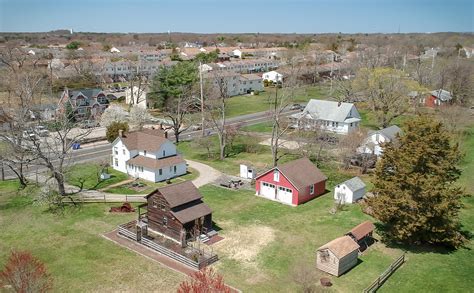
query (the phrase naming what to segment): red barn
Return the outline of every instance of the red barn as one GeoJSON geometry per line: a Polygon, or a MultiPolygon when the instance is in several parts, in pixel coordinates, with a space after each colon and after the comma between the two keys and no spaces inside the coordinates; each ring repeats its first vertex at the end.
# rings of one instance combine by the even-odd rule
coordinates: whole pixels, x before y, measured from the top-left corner
{"type": "Polygon", "coordinates": [[[452,98],[451,93],[445,90],[440,89],[438,90],[432,91],[429,96],[425,99],[424,104],[429,107],[432,107],[441,106],[451,102],[452,98]]]}
{"type": "Polygon", "coordinates": [[[324,193],[325,193],[325,185],[327,178],[308,158],[302,158],[273,168],[260,175],[256,179],[256,195],[286,204],[296,206],[312,199],[324,193]]]}

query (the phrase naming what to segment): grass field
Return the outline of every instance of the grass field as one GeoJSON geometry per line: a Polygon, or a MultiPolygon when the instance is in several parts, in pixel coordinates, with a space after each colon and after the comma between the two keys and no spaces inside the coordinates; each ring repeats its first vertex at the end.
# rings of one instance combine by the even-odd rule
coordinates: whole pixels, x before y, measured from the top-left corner
{"type": "Polygon", "coordinates": [[[66,176],[66,181],[70,184],[76,186],[80,186],[80,179],[84,180],[84,189],[99,189],[104,188],[110,185],[115,184],[124,180],[128,179],[128,175],[121,172],[117,171],[110,167],[106,170],[111,176],[111,178],[104,180],[98,180],[98,174],[100,174],[101,167],[99,165],[92,163],[85,163],[81,164],[73,165],[69,171],[66,176]]]}
{"type": "MultiPolygon", "coordinates": [[[[221,259],[214,265],[228,283],[246,292],[298,292],[300,289],[294,278],[296,267],[307,265],[315,273],[314,280],[319,292],[324,290],[317,284],[320,277],[326,276],[314,267],[316,249],[328,241],[343,234],[362,221],[371,218],[363,213],[358,205],[349,206],[334,215],[329,212],[333,205],[332,191],[299,207],[291,207],[256,197],[253,190],[234,191],[208,185],[201,188],[205,201],[213,211],[213,219],[225,239],[212,246],[221,259]]],[[[44,207],[33,204],[31,195],[35,193],[35,188],[17,195],[18,184],[14,181],[0,182],[0,268],[6,259],[10,249],[26,249],[45,262],[55,279],[55,292],[112,291],[150,291],[173,292],[183,277],[102,238],[99,234],[111,230],[118,224],[135,218],[135,214],[124,215],[108,213],[109,204],[85,204],[81,209],[69,210],[62,216],[46,213],[44,207]]],[[[472,239],[466,247],[453,251],[408,248],[407,261],[381,288],[379,292],[470,292],[474,286],[474,257],[472,253],[474,247],[472,239]]],[[[387,247],[379,241],[362,255],[357,266],[339,278],[329,277],[335,285],[324,292],[360,292],[379,276],[404,250],[394,247],[387,247]]],[[[251,164],[266,165],[271,161],[268,148],[261,146],[251,152],[236,152],[223,162],[216,160],[207,160],[205,152],[189,143],[182,143],[178,146],[187,158],[199,160],[231,174],[237,174],[240,161],[251,164]]],[[[463,174],[460,181],[469,193],[474,191],[471,182],[474,177],[474,127],[471,127],[463,147],[466,154],[462,163],[463,174]]],[[[334,185],[352,176],[341,172],[330,162],[319,165],[329,178],[327,188],[331,191],[334,185]]],[[[464,200],[465,206],[460,214],[464,230],[474,233],[474,201],[472,197],[464,200]]],[[[234,148],[239,149],[251,138],[245,137],[235,143],[234,148]]]]}
{"type": "MultiPolygon", "coordinates": [[[[258,95],[249,95],[237,96],[229,98],[227,104],[227,116],[232,117],[259,112],[262,112],[270,110],[272,105],[272,98],[275,93],[275,88],[267,87],[264,92],[262,92],[258,95]]],[[[316,86],[307,86],[301,87],[296,90],[295,98],[288,103],[305,103],[312,99],[328,99],[329,90],[326,85],[318,85],[316,86]]]]}
{"type": "MultiPolygon", "coordinates": [[[[137,191],[125,185],[118,186],[110,188],[103,190],[108,193],[121,194],[147,194],[153,191],[157,188],[169,185],[165,182],[159,182],[155,183],[144,180],[139,179],[138,181],[147,186],[146,188],[137,192],[137,191]]],[[[196,170],[188,167],[188,173],[180,177],[174,178],[170,180],[172,184],[178,183],[190,180],[193,180],[199,176],[199,172],[196,170]]]]}
{"type": "Polygon", "coordinates": [[[54,292],[118,292],[155,291],[159,288],[165,292],[173,292],[180,282],[184,279],[182,275],[164,268],[159,264],[137,255],[132,252],[113,243],[100,236],[102,233],[112,230],[117,224],[126,222],[136,217],[135,213],[124,215],[108,213],[109,205],[99,204],[88,204],[77,210],[69,210],[62,216],[52,214],[45,212],[45,207],[33,205],[31,195],[15,195],[16,183],[13,181],[0,183],[1,192],[0,197],[0,268],[4,264],[11,249],[27,250],[44,262],[54,278],[54,292]]]}

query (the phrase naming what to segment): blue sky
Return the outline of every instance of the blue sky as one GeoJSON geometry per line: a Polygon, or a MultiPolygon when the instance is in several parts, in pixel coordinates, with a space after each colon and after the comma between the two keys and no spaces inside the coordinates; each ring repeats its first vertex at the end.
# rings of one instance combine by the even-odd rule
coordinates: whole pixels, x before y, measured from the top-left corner
{"type": "Polygon", "coordinates": [[[47,31],[63,28],[72,28],[76,31],[103,32],[164,32],[168,31],[209,33],[218,32],[303,33],[314,33],[337,32],[350,33],[365,32],[370,33],[381,32],[386,33],[399,32],[438,32],[442,31],[473,32],[474,2],[466,0],[336,0],[241,0],[235,1],[213,0],[50,0],[0,0],[0,32],[26,32],[47,31]]]}

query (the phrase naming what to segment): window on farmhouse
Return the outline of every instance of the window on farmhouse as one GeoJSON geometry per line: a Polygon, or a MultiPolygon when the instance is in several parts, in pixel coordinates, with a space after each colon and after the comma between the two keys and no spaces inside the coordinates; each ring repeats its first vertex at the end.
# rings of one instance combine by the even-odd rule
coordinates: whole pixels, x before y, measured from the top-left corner
{"type": "Polygon", "coordinates": [[[158,201],[155,199],[153,199],[152,204],[153,207],[156,208],[158,207],[158,201]]]}
{"type": "Polygon", "coordinates": [[[162,173],[162,169],[159,169],[159,174],[161,177],[162,173]]]}
{"type": "Polygon", "coordinates": [[[310,193],[311,195],[314,194],[314,185],[311,185],[310,188],[310,193]]]}
{"type": "Polygon", "coordinates": [[[163,225],[166,226],[167,226],[168,223],[168,219],[165,215],[163,218],[163,225]]]}
{"type": "Polygon", "coordinates": [[[116,157],[114,161],[115,161],[115,166],[118,166],[118,159],[116,157]]]}

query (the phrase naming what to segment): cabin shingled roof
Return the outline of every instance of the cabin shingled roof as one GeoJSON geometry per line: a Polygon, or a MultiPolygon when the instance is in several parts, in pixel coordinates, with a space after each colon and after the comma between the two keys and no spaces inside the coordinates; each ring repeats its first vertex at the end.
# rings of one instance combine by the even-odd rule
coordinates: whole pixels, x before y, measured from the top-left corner
{"type": "Polygon", "coordinates": [[[351,235],[358,241],[362,239],[372,232],[375,228],[374,224],[370,221],[366,221],[358,225],[348,232],[346,235],[351,235]]]}
{"type": "Polygon", "coordinates": [[[146,198],[158,192],[163,196],[170,206],[170,208],[178,207],[178,206],[203,198],[199,191],[191,181],[186,181],[181,183],[171,185],[159,188],[146,196],[146,198]]]}
{"type": "Polygon", "coordinates": [[[319,251],[324,249],[328,249],[339,259],[340,259],[356,250],[358,250],[360,246],[349,236],[342,236],[331,241],[322,246],[317,249],[319,251]]]}

